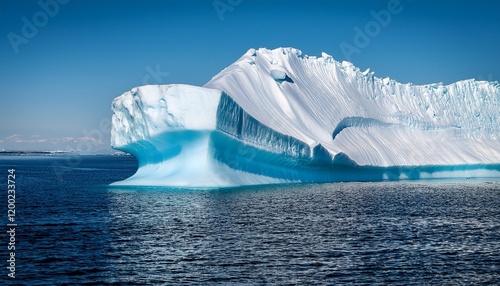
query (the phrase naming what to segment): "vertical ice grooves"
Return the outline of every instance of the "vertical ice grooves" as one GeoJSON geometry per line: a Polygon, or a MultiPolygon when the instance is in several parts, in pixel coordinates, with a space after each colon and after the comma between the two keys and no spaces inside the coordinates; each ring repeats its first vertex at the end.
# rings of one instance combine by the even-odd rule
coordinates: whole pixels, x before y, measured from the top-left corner
{"type": "Polygon", "coordinates": [[[227,134],[237,138],[248,144],[263,150],[296,158],[305,158],[309,159],[311,156],[311,148],[305,143],[292,137],[280,133],[264,125],[251,116],[246,112],[227,94],[223,93],[220,100],[217,112],[217,129],[227,134]]]}
{"type": "Polygon", "coordinates": [[[243,111],[241,107],[225,93],[222,94],[217,110],[217,117],[216,128],[235,137],[240,138],[241,134],[242,124],[242,113],[243,111]]]}

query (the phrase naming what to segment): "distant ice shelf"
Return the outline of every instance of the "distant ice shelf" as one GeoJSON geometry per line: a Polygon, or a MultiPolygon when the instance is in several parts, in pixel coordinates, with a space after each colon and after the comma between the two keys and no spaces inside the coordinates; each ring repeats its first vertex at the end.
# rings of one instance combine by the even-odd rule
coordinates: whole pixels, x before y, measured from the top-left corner
{"type": "Polygon", "coordinates": [[[422,85],[402,84],[388,78],[378,78],[368,70],[363,72],[348,62],[338,62],[324,52],[321,57],[303,56],[299,50],[293,48],[251,49],[238,60],[217,75],[203,87],[176,84],[170,85],[152,85],[137,87],[114,99],[112,106],[113,112],[111,142],[113,148],[132,154],[139,160],[139,168],[133,176],[114,185],[151,185],[181,187],[216,187],[303,182],[371,181],[413,179],[446,178],[500,177],[500,84],[496,82],[465,80],[448,85],[434,84],[422,85]]]}

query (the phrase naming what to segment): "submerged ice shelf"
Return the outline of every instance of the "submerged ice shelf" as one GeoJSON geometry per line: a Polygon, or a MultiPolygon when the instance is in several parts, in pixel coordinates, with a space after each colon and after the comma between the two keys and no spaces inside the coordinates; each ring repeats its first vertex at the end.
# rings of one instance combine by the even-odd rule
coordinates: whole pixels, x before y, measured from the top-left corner
{"type": "Polygon", "coordinates": [[[184,85],[153,85],[137,87],[113,100],[112,147],[135,155],[139,162],[139,168],[134,176],[114,184],[125,185],[156,185],[186,187],[216,187],[298,182],[369,181],[430,178],[500,177],[500,83],[494,82],[467,80],[448,85],[439,84],[417,85],[398,83],[388,78],[378,78],[368,70],[363,72],[348,62],[338,62],[325,53],[320,57],[303,56],[300,51],[292,48],[280,48],[273,50],[251,49],[237,61],[222,71],[203,87],[184,85]]]}

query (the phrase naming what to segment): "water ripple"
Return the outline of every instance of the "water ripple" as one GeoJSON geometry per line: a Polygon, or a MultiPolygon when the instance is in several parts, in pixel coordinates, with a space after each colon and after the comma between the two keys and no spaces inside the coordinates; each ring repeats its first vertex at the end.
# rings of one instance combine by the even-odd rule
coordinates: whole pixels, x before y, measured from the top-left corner
{"type": "Polygon", "coordinates": [[[222,190],[176,190],[161,188],[109,188],[104,184],[129,175],[135,163],[122,158],[115,161],[91,158],[65,177],[65,184],[61,185],[50,179],[54,175],[46,162],[24,160],[14,162],[21,173],[18,192],[19,224],[18,234],[19,283],[33,285],[148,285],[262,285],[267,284],[290,285],[330,285],[334,284],[411,285],[500,284],[500,187],[498,183],[464,182],[460,183],[412,182],[291,185],[222,190]],[[97,174],[104,168],[110,171],[105,177],[97,174]],[[45,183],[40,185],[40,173],[45,173],[45,183]],[[38,170],[32,176],[30,168],[38,170]]]}

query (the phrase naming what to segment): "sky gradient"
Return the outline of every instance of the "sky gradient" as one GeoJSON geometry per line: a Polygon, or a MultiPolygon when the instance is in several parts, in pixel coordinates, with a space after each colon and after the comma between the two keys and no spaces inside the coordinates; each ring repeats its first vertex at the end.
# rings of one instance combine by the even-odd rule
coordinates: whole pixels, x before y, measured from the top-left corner
{"type": "Polygon", "coordinates": [[[325,51],[337,60],[349,60],[362,69],[370,68],[379,77],[390,77],[400,82],[420,84],[442,82],[446,84],[470,78],[500,81],[500,1],[404,1],[262,1],[240,0],[179,1],[139,0],[45,0],[35,1],[1,0],[0,6],[0,150],[74,150],[79,146],[99,152],[109,152],[109,121],[112,114],[110,108],[113,98],[134,87],[146,84],[182,83],[202,86],[224,68],[236,60],[250,48],[296,47],[305,54],[320,56],[325,51]]]}

